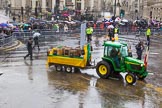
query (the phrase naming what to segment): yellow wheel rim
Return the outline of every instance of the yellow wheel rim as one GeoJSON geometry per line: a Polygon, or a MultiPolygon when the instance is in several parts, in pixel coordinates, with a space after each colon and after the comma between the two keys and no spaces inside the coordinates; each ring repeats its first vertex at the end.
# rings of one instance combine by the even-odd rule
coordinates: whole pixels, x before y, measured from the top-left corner
{"type": "Polygon", "coordinates": [[[99,69],[100,74],[105,75],[107,73],[107,69],[105,65],[101,65],[100,64],[99,69]]]}
{"type": "Polygon", "coordinates": [[[127,75],[126,79],[128,83],[132,83],[133,81],[133,77],[131,75],[127,75]]]}

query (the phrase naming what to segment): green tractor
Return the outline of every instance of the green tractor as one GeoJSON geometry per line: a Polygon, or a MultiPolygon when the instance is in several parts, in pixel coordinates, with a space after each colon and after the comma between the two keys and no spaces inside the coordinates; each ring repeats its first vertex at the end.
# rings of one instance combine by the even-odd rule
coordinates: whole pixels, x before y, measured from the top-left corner
{"type": "Polygon", "coordinates": [[[128,56],[128,45],[125,43],[115,42],[111,41],[107,41],[103,43],[104,49],[104,53],[102,59],[102,61],[98,62],[96,66],[96,71],[99,76],[99,77],[107,79],[105,78],[107,78],[114,75],[120,75],[121,72],[124,73],[128,72],[127,73],[125,77],[126,82],[129,84],[133,84],[135,83],[137,78],[141,80],[142,80],[148,75],[147,68],[147,63],[145,63],[145,62],[132,57],[128,56]]]}

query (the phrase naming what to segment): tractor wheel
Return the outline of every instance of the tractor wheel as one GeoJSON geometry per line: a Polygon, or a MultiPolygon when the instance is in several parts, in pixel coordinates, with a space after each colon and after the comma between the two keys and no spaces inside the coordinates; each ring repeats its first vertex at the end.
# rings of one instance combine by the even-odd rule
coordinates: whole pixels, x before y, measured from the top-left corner
{"type": "Polygon", "coordinates": [[[55,66],[56,70],[57,71],[59,72],[62,71],[62,66],[61,65],[57,65],[55,66]]]}
{"type": "Polygon", "coordinates": [[[109,77],[111,73],[111,69],[109,64],[105,61],[99,61],[101,62],[97,63],[96,70],[97,74],[102,78],[104,78],[104,79],[109,77]]]}
{"type": "Polygon", "coordinates": [[[72,72],[72,67],[70,66],[65,66],[65,72],[70,73],[72,72]]]}
{"type": "Polygon", "coordinates": [[[138,79],[141,80],[143,80],[147,77],[142,75],[141,75],[137,74],[138,79]]]}
{"type": "Polygon", "coordinates": [[[126,73],[125,79],[128,84],[134,84],[136,81],[136,75],[135,75],[132,73],[128,73],[127,75],[126,73]]]}

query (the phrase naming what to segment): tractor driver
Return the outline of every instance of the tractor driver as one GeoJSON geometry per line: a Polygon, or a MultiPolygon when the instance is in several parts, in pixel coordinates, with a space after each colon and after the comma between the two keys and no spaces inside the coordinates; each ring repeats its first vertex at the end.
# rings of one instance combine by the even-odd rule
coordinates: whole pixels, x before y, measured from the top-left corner
{"type": "Polygon", "coordinates": [[[110,53],[111,58],[112,57],[116,64],[117,68],[120,68],[119,56],[120,54],[119,48],[117,51],[117,49],[113,47],[110,53]]]}

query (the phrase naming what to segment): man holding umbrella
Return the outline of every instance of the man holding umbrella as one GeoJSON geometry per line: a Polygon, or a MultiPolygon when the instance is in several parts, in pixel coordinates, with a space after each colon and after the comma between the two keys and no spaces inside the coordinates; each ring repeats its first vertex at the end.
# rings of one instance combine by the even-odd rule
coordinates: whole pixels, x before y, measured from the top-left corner
{"type": "Polygon", "coordinates": [[[113,31],[114,27],[113,25],[110,25],[107,27],[108,29],[109,36],[111,41],[113,37],[114,39],[114,31],[113,33],[114,29],[113,31]]]}
{"type": "Polygon", "coordinates": [[[34,35],[33,33],[34,44],[33,49],[34,49],[36,45],[38,47],[38,51],[40,51],[39,44],[39,36],[42,35],[38,32],[33,31],[34,35]]]}

